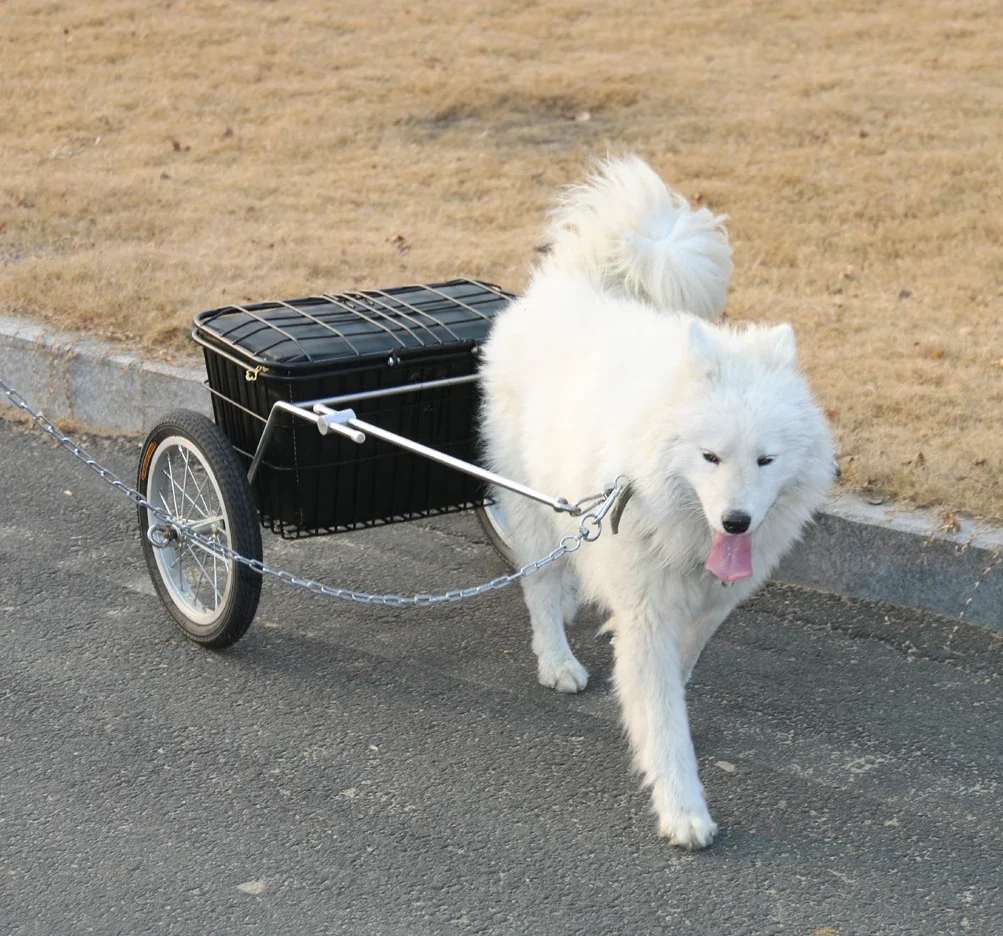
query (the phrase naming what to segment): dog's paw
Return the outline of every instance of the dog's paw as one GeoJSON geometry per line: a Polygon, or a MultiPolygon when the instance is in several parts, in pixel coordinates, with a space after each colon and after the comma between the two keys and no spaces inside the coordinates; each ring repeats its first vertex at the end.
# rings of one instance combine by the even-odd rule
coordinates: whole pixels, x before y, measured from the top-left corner
{"type": "Polygon", "coordinates": [[[669,840],[671,844],[692,850],[698,850],[709,846],[713,840],[718,828],[706,808],[706,807],[694,810],[681,810],[659,818],[659,834],[669,840]]]}
{"type": "Polygon", "coordinates": [[[556,660],[539,659],[538,670],[539,682],[544,686],[565,693],[575,693],[584,689],[588,681],[588,672],[572,654],[565,658],[556,660]]]}

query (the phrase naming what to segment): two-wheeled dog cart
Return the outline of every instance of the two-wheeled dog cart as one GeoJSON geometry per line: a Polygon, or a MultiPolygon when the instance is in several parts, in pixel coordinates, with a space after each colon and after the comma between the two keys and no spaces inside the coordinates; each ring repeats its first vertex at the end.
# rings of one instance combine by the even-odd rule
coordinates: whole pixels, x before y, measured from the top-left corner
{"type": "MultiPolygon", "coordinates": [[[[257,609],[262,577],[261,525],[287,538],[327,534],[475,508],[496,547],[506,550],[504,521],[486,497],[486,484],[500,485],[577,517],[587,508],[494,475],[477,465],[478,356],[493,319],[514,296],[487,283],[461,279],[445,283],[317,296],[296,300],[219,308],[196,316],[193,339],[203,347],[215,421],[187,409],[166,415],[146,438],[139,465],[137,491],[160,512],[138,507],[145,557],[157,591],[186,637],[217,649],[232,644],[245,633],[257,609]]],[[[584,524],[579,539],[593,538],[584,524]]]]}

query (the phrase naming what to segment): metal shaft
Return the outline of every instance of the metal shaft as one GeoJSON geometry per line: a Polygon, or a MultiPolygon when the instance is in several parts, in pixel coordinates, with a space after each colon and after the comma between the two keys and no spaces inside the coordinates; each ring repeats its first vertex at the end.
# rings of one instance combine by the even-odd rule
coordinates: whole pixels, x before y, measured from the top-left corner
{"type": "Polygon", "coordinates": [[[439,463],[443,464],[484,481],[517,493],[547,505],[560,512],[570,512],[572,508],[566,499],[553,497],[537,490],[416,442],[359,419],[348,419],[347,426],[439,463]]]}
{"type": "MultiPolygon", "coordinates": [[[[314,413],[304,409],[304,405],[277,401],[272,408],[248,471],[248,480],[252,484],[276,425],[278,413],[285,412],[312,423],[324,434],[333,431],[361,444],[367,436],[371,436],[502,488],[512,491],[549,506],[556,511],[577,515],[581,511],[562,497],[555,497],[492,472],[356,418],[341,419],[336,421],[330,418],[338,412],[322,402],[313,402],[314,413]]],[[[357,399],[358,395],[349,395],[339,400],[357,399]]],[[[340,398],[329,398],[329,403],[340,398]]]]}

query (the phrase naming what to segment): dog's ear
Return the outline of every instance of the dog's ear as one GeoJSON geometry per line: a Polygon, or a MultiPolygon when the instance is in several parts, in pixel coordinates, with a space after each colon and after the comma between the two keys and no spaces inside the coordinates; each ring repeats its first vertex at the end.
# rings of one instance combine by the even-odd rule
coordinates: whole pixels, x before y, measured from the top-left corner
{"type": "Polygon", "coordinates": [[[766,360],[769,365],[780,368],[797,368],[797,352],[795,336],[792,326],[786,323],[771,328],[751,327],[746,334],[753,350],[766,360]]]}
{"type": "Polygon", "coordinates": [[[798,363],[796,341],[793,327],[788,323],[784,323],[769,330],[764,337],[766,341],[767,353],[771,360],[780,366],[796,368],[798,363]]]}
{"type": "Polygon", "coordinates": [[[694,319],[690,323],[687,339],[688,362],[692,373],[711,377],[717,369],[718,361],[717,344],[715,338],[708,328],[699,320],[694,319]]]}

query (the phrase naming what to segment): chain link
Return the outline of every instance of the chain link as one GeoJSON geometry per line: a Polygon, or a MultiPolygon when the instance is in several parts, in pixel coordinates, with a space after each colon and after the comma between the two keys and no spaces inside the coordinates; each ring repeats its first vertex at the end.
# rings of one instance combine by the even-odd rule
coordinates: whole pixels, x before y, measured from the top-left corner
{"type": "Polygon", "coordinates": [[[600,495],[594,495],[577,502],[592,511],[581,517],[578,533],[563,536],[557,547],[547,555],[523,566],[515,572],[500,576],[484,584],[451,590],[440,594],[417,594],[409,597],[392,594],[375,594],[327,585],[267,566],[260,560],[250,559],[200,533],[145,498],[141,493],[125,484],[100,464],[70,438],[62,433],[41,413],[33,410],[19,393],[0,378],[0,389],[15,407],[29,415],[37,426],[108,484],[121,492],[138,507],[144,508],[180,537],[189,539],[216,556],[245,566],[258,574],[274,577],[288,585],[302,588],[313,593],[361,604],[398,608],[409,607],[427,607],[477,597],[486,593],[503,589],[526,577],[533,575],[579,549],[583,542],[593,543],[601,534],[603,521],[627,483],[622,476],[617,478],[611,487],[600,495]]]}

